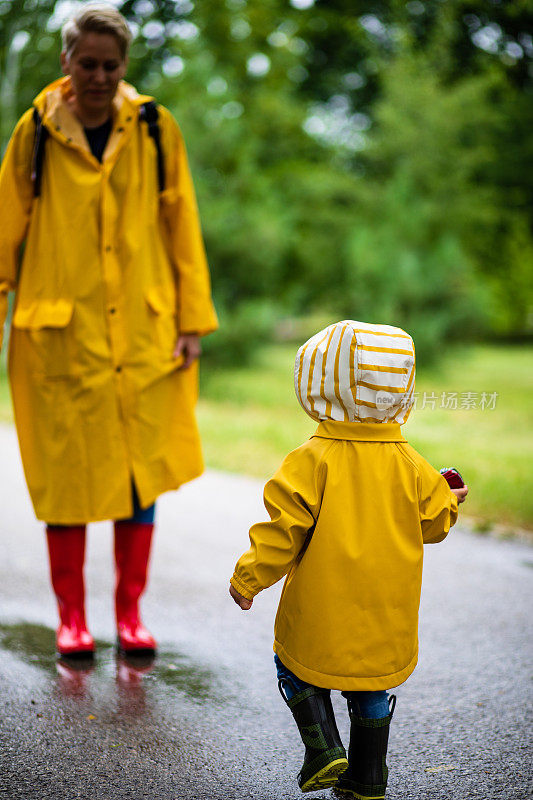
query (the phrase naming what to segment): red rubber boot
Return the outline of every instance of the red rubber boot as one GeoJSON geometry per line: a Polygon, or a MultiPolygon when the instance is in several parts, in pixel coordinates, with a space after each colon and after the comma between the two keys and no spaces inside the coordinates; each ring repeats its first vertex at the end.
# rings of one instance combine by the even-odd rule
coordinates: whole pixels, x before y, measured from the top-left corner
{"type": "Polygon", "coordinates": [[[117,627],[119,648],[124,652],[155,651],[156,643],[153,637],[140,621],[138,602],[147,582],[148,565],[154,524],[119,521],[115,524],[115,557],[117,578],[115,599],[117,627]]]}
{"type": "Polygon", "coordinates": [[[56,646],[59,653],[66,656],[87,655],[94,653],[94,641],[86,626],[85,613],[85,592],[83,570],[84,563],[86,530],[84,526],[48,526],[46,531],[50,563],[51,583],[57,599],[60,619],[60,623],[56,636],[56,646]]]}

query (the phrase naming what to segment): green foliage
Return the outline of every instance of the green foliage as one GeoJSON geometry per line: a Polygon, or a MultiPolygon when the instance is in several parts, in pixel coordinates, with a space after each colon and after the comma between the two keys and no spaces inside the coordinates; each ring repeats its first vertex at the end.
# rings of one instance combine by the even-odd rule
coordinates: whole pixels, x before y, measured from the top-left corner
{"type": "MultiPolygon", "coordinates": [[[[530,3],[482,3],[477,0],[430,0],[408,3],[397,0],[318,0],[303,11],[282,0],[116,1],[135,31],[127,79],[171,108],[184,131],[196,186],[222,331],[205,344],[210,359],[242,361],[275,329],[279,317],[316,314],[401,324],[415,335],[420,358],[431,358],[451,336],[474,336],[483,330],[500,334],[532,331],[533,124],[532,11],[530,3]]],[[[15,122],[43,85],[59,76],[60,27],[72,4],[50,0],[0,0],[0,144],[3,148],[15,122]]]]}
{"type": "Polygon", "coordinates": [[[244,301],[234,306],[233,312],[223,305],[218,307],[220,326],[219,330],[204,340],[202,344],[203,358],[209,368],[213,364],[221,367],[236,366],[241,367],[253,360],[260,348],[273,339],[275,326],[279,318],[270,300],[244,301]]]}
{"type": "Polygon", "coordinates": [[[492,276],[491,311],[492,328],[496,333],[505,334],[513,333],[518,334],[533,327],[533,241],[526,218],[516,216],[512,220],[508,231],[503,239],[503,250],[499,255],[501,260],[503,275],[492,276]]]}
{"type": "Polygon", "coordinates": [[[473,243],[491,220],[491,187],[480,186],[478,174],[495,157],[486,133],[495,123],[495,115],[485,97],[491,88],[490,80],[469,77],[449,89],[429,70],[427,58],[407,52],[399,54],[384,75],[382,95],[375,108],[375,131],[361,159],[365,169],[365,180],[360,181],[360,214],[347,243],[349,265],[343,288],[345,315],[351,310],[358,316],[376,321],[388,320],[409,330],[415,338],[419,357],[423,360],[436,355],[442,342],[451,338],[471,337],[483,327],[486,317],[483,311],[487,293],[474,271],[473,243]]]}
{"type": "Polygon", "coordinates": [[[474,281],[471,266],[456,236],[444,230],[435,232],[428,216],[428,209],[417,195],[404,186],[396,186],[393,182],[384,194],[379,217],[369,221],[354,232],[349,243],[353,275],[345,300],[346,313],[351,310],[357,318],[379,322],[385,320],[408,330],[416,342],[418,363],[430,360],[437,356],[442,342],[451,339],[468,339],[478,330],[482,319],[482,296],[474,281]]]}

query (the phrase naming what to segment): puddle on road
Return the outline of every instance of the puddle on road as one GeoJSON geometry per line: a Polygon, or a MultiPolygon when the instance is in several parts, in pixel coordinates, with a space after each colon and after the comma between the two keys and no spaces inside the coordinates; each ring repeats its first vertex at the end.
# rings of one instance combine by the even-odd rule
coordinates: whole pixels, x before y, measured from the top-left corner
{"type": "Polygon", "coordinates": [[[41,625],[25,623],[11,625],[0,625],[0,647],[13,653],[28,663],[39,666],[54,674],[55,670],[55,633],[50,629],[41,625]]]}
{"type": "Polygon", "coordinates": [[[150,676],[151,680],[162,681],[166,686],[177,689],[185,694],[191,699],[201,701],[215,698],[217,694],[214,689],[215,677],[211,671],[193,664],[187,657],[174,651],[163,650],[155,661],[153,671],[150,676]]]}
{"type": "Polygon", "coordinates": [[[198,702],[217,698],[220,694],[217,677],[210,669],[194,663],[188,655],[166,648],[161,649],[155,659],[144,656],[120,656],[115,647],[108,642],[97,640],[95,659],[58,658],[55,652],[55,632],[46,626],[28,623],[0,624],[0,648],[12,653],[27,663],[43,670],[55,679],[58,688],[65,697],[84,698],[97,689],[97,685],[114,678],[117,688],[127,693],[129,710],[133,713],[146,710],[147,699],[164,699],[168,704],[168,689],[179,692],[191,700],[198,702]]]}

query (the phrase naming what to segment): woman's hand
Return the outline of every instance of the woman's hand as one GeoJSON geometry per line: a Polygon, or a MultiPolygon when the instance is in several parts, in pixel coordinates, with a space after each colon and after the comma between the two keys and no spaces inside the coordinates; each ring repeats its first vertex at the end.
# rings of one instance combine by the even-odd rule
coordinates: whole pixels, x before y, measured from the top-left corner
{"type": "Polygon", "coordinates": [[[195,334],[181,334],[178,339],[172,356],[176,359],[183,357],[183,362],[179,368],[182,369],[188,368],[192,363],[200,357],[201,351],[200,337],[195,334]]]}
{"type": "Polygon", "coordinates": [[[466,497],[468,493],[468,487],[466,484],[465,486],[455,489],[451,489],[451,490],[456,496],[459,504],[465,501],[466,497]]]}
{"type": "Polygon", "coordinates": [[[230,583],[229,592],[231,596],[237,605],[239,605],[242,610],[248,610],[251,608],[253,601],[246,598],[236,591],[230,583]]]}

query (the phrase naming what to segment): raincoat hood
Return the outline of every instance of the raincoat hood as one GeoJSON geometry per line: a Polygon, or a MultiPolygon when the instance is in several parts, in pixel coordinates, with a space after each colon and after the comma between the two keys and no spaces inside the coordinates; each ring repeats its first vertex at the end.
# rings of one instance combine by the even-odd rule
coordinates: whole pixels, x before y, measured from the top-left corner
{"type": "MultiPolygon", "coordinates": [[[[48,85],[35,97],[33,104],[42,118],[53,120],[65,102],[68,106],[74,98],[70,76],[66,75],[48,85]]],[[[124,103],[137,107],[153,99],[153,97],[139,94],[133,86],[122,80],[118,84],[117,91],[113,100],[113,109],[117,113],[124,103]]]]}
{"type": "Polygon", "coordinates": [[[345,320],[329,326],[312,337],[299,349],[296,357],[294,377],[296,396],[304,409],[314,420],[325,421],[380,423],[395,422],[401,424],[406,421],[414,401],[415,369],[415,352],[412,337],[400,328],[387,325],[377,325],[349,320],[345,320]]]}

